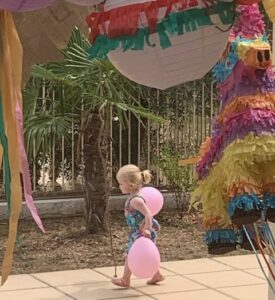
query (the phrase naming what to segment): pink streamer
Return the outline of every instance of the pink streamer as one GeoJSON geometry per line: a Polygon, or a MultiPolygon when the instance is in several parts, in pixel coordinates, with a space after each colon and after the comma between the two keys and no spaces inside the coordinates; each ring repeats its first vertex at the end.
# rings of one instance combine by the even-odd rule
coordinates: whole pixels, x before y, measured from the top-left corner
{"type": "Polygon", "coordinates": [[[24,145],[23,124],[23,114],[20,106],[17,100],[16,105],[16,112],[17,126],[19,141],[19,147],[21,159],[22,169],[23,180],[24,192],[24,196],[27,206],[30,211],[32,216],[36,223],[43,233],[45,233],[45,230],[36,208],[34,202],[32,195],[31,181],[30,179],[29,166],[27,156],[24,145]]]}

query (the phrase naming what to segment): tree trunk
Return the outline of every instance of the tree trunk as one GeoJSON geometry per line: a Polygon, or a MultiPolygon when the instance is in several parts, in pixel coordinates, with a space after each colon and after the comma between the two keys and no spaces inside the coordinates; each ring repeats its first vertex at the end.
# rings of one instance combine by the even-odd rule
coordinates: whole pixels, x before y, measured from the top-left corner
{"type": "Polygon", "coordinates": [[[84,172],[85,186],[85,191],[86,195],[85,199],[86,203],[86,229],[88,233],[97,233],[106,231],[106,217],[110,192],[110,183],[108,171],[108,122],[103,121],[107,119],[98,112],[90,114],[84,130],[84,160],[85,168],[84,172]]]}

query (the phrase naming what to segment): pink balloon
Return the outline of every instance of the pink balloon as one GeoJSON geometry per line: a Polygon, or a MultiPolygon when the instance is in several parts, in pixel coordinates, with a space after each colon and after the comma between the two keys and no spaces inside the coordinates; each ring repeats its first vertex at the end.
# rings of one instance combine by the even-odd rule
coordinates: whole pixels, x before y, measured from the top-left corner
{"type": "Polygon", "coordinates": [[[146,202],[146,204],[150,210],[153,216],[155,215],[162,209],[164,201],[163,196],[160,192],[160,191],[155,188],[151,187],[143,187],[141,190],[141,195],[144,199],[146,202]]]}
{"type": "Polygon", "coordinates": [[[148,238],[140,237],[133,244],[128,254],[128,265],[132,273],[136,276],[140,278],[150,278],[154,276],[159,269],[160,263],[160,255],[158,250],[155,244],[148,238]]]}

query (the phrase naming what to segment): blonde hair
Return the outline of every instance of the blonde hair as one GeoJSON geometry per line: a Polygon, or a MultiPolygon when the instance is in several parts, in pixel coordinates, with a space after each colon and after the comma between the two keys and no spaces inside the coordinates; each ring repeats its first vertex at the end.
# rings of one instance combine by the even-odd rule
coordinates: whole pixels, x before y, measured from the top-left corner
{"type": "Polygon", "coordinates": [[[141,171],[140,168],[135,165],[129,164],[120,168],[116,176],[117,180],[121,179],[126,181],[132,185],[133,189],[137,189],[141,188],[143,184],[147,184],[150,183],[152,176],[149,170],[147,170],[141,171]]]}

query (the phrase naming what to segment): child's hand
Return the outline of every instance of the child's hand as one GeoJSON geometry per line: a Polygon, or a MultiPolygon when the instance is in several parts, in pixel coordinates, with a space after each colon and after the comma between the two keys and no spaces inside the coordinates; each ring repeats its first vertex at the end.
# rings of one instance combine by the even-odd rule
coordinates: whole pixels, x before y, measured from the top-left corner
{"type": "Polygon", "coordinates": [[[151,233],[150,230],[146,229],[144,229],[142,233],[144,237],[149,238],[151,237],[151,233]]]}

